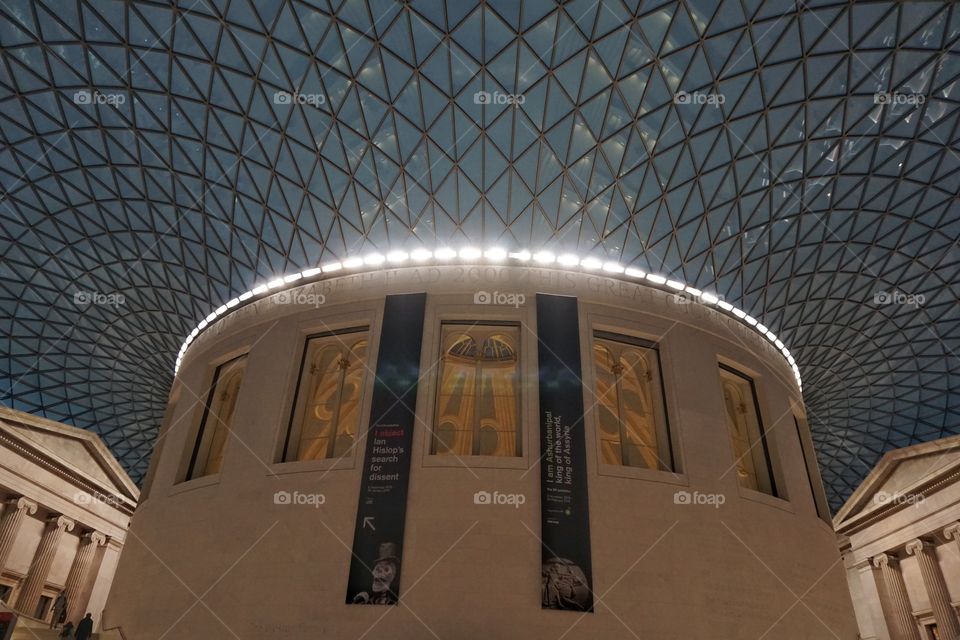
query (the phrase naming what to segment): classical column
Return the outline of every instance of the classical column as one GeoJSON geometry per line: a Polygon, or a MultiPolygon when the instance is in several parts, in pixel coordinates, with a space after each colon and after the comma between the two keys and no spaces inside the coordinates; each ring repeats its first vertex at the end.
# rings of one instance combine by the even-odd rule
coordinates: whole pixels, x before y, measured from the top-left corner
{"type": "Polygon", "coordinates": [[[47,525],[37,549],[17,601],[16,608],[26,615],[32,616],[35,611],[49,571],[55,557],[63,532],[72,530],[74,526],[74,521],[64,516],[54,516],[47,521],[47,525]]]}
{"type": "Polygon", "coordinates": [[[903,578],[899,568],[897,558],[887,554],[881,554],[873,558],[873,565],[880,568],[887,594],[888,601],[887,605],[892,611],[895,627],[891,636],[892,640],[920,640],[919,629],[913,617],[911,607],[903,578]]]}
{"type": "Polygon", "coordinates": [[[905,548],[908,553],[916,556],[919,565],[922,578],[926,589],[941,638],[953,639],[960,638],[960,621],[950,602],[950,598],[933,546],[927,541],[916,539],[907,544],[905,548]]]}
{"type": "Polygon", "coordinates": [[[85,613],[86,602],[82,602],[81,599],[88,585],[90,570],[97,548],[106,543],[106,535],[96,531],[90,531],[82,536],[78,550],[70,569],[65,585],[65,589],[67,601],[67,620],[80,620],[85,613]]]}
{"type": "Polygon", "coordinates": [[[0,523],[0,572],[4,569],[18,531],[25,516],[35,514],[38,508],[37,504],[23,497],[10,499],[6,502],[0,523]]]}

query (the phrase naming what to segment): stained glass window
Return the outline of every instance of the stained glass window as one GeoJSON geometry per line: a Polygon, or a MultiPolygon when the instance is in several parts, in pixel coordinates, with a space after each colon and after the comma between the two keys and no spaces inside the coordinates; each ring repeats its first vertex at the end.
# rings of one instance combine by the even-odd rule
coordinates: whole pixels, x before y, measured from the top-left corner
{"type": "Polygon", "coordinates": [[[186,476],[186,480],[219,473],[234,417],[236,405],[246,364],[246,354],[218,366],[214,374],[208,398],[204,406],[201,422],[196,438],[186,476]]]}
{"type": "Polygon", "coordinates": [[[443,351],[439,377],[433,452],[442,455],[520,456],[521,452],[519,421],[519,327],[494,325],[443,325],[442,336],[443,351]]]}
{"type": "Polygon", "coordinates": [[[353,451],[359,426],[369,338],[367,330],[353,332],[330,334],[312,338],[308,341],[284,457],[284,461],[338,458],[348,455],[353,451]]]}
{"type": "Polygon", "coordinates": [[[643,346],[624,336],[597,334],[594,338],[593,347],[596,405],[598,420],[598,439],[603,463],[652,469],[671,470],[673,465],[663,400],[658,352],[653,346],[643,346]]]}
{"type": "Polygon", "coordinates": [[[734,468],[740,486],[749,489],[777,496],[772,470],[772,464],[761,420],[753,381],[743,374],[722,366],[720,371],[725,411],[725,416],[734,455],[734,468]]]}

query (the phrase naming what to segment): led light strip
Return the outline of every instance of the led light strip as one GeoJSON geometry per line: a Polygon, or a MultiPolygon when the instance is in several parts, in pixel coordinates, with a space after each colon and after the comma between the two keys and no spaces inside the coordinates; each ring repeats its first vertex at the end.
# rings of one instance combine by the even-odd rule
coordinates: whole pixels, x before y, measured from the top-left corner
{"type": "Polygon", "coordinates": [[[450,262],[503,264],[508,263],[529,264],[589,272],[600,272],[631,281],[641,281],[669,291],[686,293],[708,306],[717,308],[749,326],[766,338],[782,353],[794,373],[798,387],[802,392],[802,384],[799,369],[794,358],[781,340],[758,320],[715,295],[689,286],[679,281],[630,267],[625,267],[616,262],[604,261],[591,257],[584,258],[568,253],[557,255],[547,251],[532,252],[525,250],[512,252],[499,248],[479,249],[472,246],[460,249],[440,248],[433,250],[394,251],[384,254],[374,253],[361,257],[350,257],[340,262],[332,262],[307,270],[275,279],[233,298],[213,311],[197,325],[185,340],[177,356],[174,373],[178,372],[187,348],[208,326],[229,311],[245,303],[290,287],[322,275],[358,272],[405,264],[445,263],[450,262]]]}

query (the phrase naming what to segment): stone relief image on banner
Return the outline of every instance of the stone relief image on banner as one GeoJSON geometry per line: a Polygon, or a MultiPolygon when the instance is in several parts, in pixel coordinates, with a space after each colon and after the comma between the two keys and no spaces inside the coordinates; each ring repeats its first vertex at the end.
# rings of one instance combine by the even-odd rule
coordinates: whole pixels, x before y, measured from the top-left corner
{"type": "Polygon", "coordinates": [[[547,560],[542,566],[542,608],[582,611],[589,611],[592,607],[590,587],[583,569],[571,560],[555,557],[547,560]]]}
{"type": "Polygon", "coordinates": [[[371,570],[371,585],[369,590],[361,592],[355,595],[352,604],[374,604],[393,605],[398,603],[397,587],[396,582],[399,575],[400,560],[396,544],[391,542],[380,543],[378,556],[371,570]]]}

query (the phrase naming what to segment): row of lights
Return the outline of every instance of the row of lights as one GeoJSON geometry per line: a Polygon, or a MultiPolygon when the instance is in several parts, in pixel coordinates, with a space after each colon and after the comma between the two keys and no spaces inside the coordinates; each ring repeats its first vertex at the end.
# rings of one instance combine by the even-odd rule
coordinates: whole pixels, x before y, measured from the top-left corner
{"type": "Polygon", "coordinates": [[[609,261],[605,262],[593,257],[584,258],[568,253],[557,255],[548,251],[531,252],[526,250],[512,252],[499,248],[483,249],[468,247],[463,249],[441,248],[435,250],[417,249],[409,252],[395,251],[385,254],[373,253],[363,257],[350,257],[342,261],[329,263],[267,282],[230,300],[216,309],[200,322],[186,338],[176,358],[175,374],[179,369],[187,349],[204,329],[232,309],[255,298],[284,289],[300,281],[320,276],[347,271],[370,270],[387,265],[396,266],[408,263],[446,262],[450,261],[504,263],[509,261],[573,269],[577,268],[589,272],[601,272],[634,280],[644,280],[665,289],[688,294],[705,305],[718,308],[750,326],[770,341],[783,354],[794,373],[798,387],[803,390],[799,369],[794,358],[781,340],[758,320],[715,295],[689,286],[679,281],[609,261]]]}

